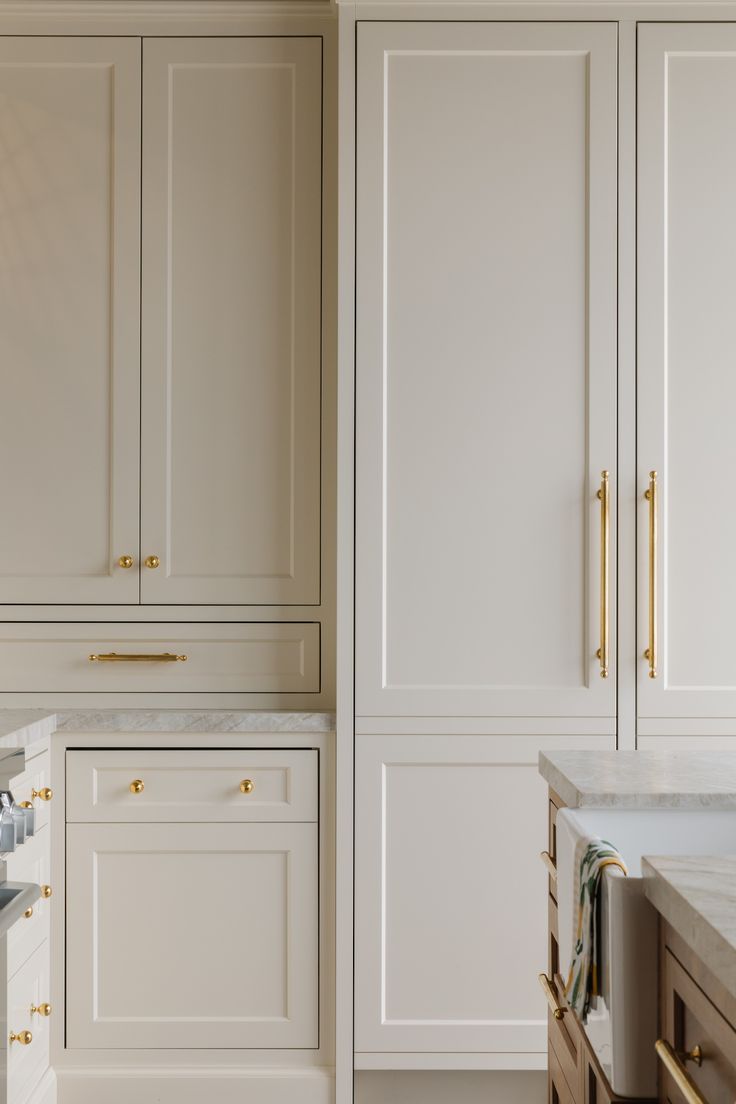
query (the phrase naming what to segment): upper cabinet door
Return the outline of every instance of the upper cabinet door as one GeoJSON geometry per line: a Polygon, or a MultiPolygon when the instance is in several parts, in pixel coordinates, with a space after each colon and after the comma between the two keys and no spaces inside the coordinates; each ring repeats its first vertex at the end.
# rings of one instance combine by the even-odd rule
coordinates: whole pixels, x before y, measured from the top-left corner
{"type": "Polygon", "coordinates": [[[601,678],[602,555],[608,548],[608,606],[615,609],[617,31],[612,24],[367,23],[359,25],[357,92],[357,507],[356,712],[361,715],[585,716],[615,718],[615,617],[608,616],[608,678],[601,678]],[[601,503],[597,497],[603,469],[609,471],[609,537],[602,542],[601,503]]]}
{"type": "Polygon", "coordinates": [[[710,731],[699,719],[722,718],[718,731],[736,731],[736,603],[734,481],[736,470],[736,322],[736,143],[736,25],[640,25],[638,52],[638,288],[639,662],[638,709],[641,731],[655,731],[658,724],[672,732],[664,717],[692,718],[681,733],[710,731]],[[652,471],[656,471],[656,532],[650,534],[649,503],[642,498],[652,471]],[[650,647],[652,614],[655,650],[652,675],[644,651],[650,647]]]}
{"type": "Polygon", "coordinates": [[[0,603],[128,603],[138,601],[139,368],[140,142],[140,40],[128,38],[0,38],[0,525],[0,603]],[[118,565],[124,555],[133,558],[132,570],[118,565]]]}
{"type": "Polygon", "coordinates": [[[153,39],[144,41],[142,380],[142,600],[149,603],[314,604],[320,600],[321,186],[321,39],[320,38],[153,39]],[[158,568],[144,566],[151,555],[160,561],[158,568]]]}

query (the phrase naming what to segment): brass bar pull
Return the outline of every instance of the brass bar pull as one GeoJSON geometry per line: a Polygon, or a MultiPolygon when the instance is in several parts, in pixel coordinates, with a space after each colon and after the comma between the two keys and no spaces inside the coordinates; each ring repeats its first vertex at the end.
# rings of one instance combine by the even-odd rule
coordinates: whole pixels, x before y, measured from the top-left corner
{"type": "Polygon", "coordinates": [[[707,1100],[700,1092],[676,1052],[666,1040],[660,1038],[655,1044],[656,1053],[665,1069],[676,1085],[686,1104],[708,1104],[707,1100]]]}
{"type": "Polygon", "coordinates": [[[600,646],[596,653],[600,663],[600,678],[608,678],[609,600],[609,534],[610,530],[609,513],[609,471],[604,469],[601,473],[601,486],[596,494],[601,503],[601,520],[600,549],[601,565],[600,592],[600,646]]]}
{"type": "Polygon", "coordinates": [[[120,654],[114,653],[90,654],[88,658],[90,662],[158,662],[163,663],[183,661],[187,660],[187,655],[179,655],[171,653],[145,654],[120,654]]]}
{"type": "Polygon", "coordinates": [[[649,629],[649,645],[643,654],[649,665],[649,678],[653,679],[657,677],[657,526],[657,472],[653,469],[650,473],[649,487],[645,493],[645,497],[649,504],[649,602],[648,607],[649,629]]]}
{"type": "Polygon", "coordinates": [[[539,973],[538,978],[539,982],[543,990],[553,1016],[557,1020],[561,1020],[564,1015],[565,1009],[561,1007],[554,992],[550,980],[545,973],[539,973]]]}
{"type": "Polygon", "coordinates": [[[550,877],[553,881],[557,882],[557,869],[554,861],[548,851],[542,851],[540,857],[548,871],[550,877]]]}

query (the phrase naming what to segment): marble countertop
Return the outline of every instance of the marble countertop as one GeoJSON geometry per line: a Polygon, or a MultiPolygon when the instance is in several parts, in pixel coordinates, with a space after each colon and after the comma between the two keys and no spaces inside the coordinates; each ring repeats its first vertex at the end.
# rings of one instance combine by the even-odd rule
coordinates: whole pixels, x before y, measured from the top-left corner
{"type": "Polygon", "coordinates": [[[682,938],[706,967],[736,999],[736,856],[700,857],[645,857],[642,861],[645,892],[654,906],[682,938]]]}
{"type": "Polygon", "coordinates": [[[664,808],[689,808],[736,809],[736,752],[710,751],[612,751],[598,750],[582,751],[567,750],[556,752],[540,752],[539,771],[565,804],[571,807],[639,809],[664,808]]]}
{"type": "Polygon", "coordinates": [[[27,709],[0,709],[0,761],[19,749],[26,747],[50,735],[56,729],[56,715],[50,711],[27,709]]]}

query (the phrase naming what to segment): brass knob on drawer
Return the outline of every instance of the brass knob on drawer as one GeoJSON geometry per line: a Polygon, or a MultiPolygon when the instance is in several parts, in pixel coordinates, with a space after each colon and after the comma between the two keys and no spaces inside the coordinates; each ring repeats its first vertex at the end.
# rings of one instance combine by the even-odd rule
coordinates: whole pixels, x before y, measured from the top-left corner
{"type": "Polygon", "coordinates": [[[145,566],[150,569],[154,569],[158,568],[160,564],[160,560],[158,556],[154,555],[151,555],[146,558],[145,562],[145,566]]]}
{"type": "Polygon", "coordinates": [[[139,794],[143,792],[145,787],[144,781],[140,779],[134,779],[130,784],[129,789],[132,794],[139,794]]]}
{"type": "Polygon", "coordinates": [[[31,1015],[36,1014],[45,1017],[51,1016],[52,1006],[48,1003],[43,1003],[37,1006],[32,1004],[30,1008],[31,1015]]]}
{"type": "Polygon", "coordinates": [[[31,801],[24,801],[19,803],[20,807],[26,809],[32,809],[33,805],[31,801]]]}
{"type": "Polygon", "coordinates": [[[41,894],[42,898],[47,899],[52,896],[52,887],[49,885],[41,885],[41,894]]]}
{"type": "Polygon", "coordinates": [[[250,779],[245,779],[240,782],[239,788],[242,794],[249,794],[253,792],[254,788],[254,782],[250,779]]]}
{"type": "Polygon", "coordinates": [[[53,797],[53,792],[51,788],[48,787],[44,787],[40,790],[32,789],[31,794],[32,799],[40,798],[42,800],[46,802],[51,801],[53,797]]]}
{"type": "Polygon", "coordinates": [[[18,1033],[11,1032],[9,1036],[9,1043],[17,1042],[25,1046],[30,1044],[33,1038],[32,1034],[29,1030],[25,1030],[18,1033]]]}
{"type": "Polygon", "coordinates": [[[33,916],[33,907],[30,907],[25,910],[24,914],[24,918],[29,919],[33,916]]]}
{"type": "Polygon", "coordinates": [[[129,555],[121,555],[118,561],[118,565],[124,569],[129,569],[133,566],[134,562],[133,556],[129,555]]]}

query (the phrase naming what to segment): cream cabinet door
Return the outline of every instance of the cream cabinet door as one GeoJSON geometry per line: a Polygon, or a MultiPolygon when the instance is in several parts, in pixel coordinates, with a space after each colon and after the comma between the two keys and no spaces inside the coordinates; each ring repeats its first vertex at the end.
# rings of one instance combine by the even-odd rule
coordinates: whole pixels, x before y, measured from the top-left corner
{"type": "MultiPolygon", "coordinates": [[[[616,498],[616,27],[610,24],[360,23],[357,50],[357,507],[356,712],[360,715],[588,716],[615,720],[614,616],[609,619],[607,680],[600,677],[601,589],[601,471],[609,470],[611,504],[616,498]]],[[[609,602],[614,607],[615,508],[610,505],[609,602]]]]}
{"type": "Polygon", "coordinates": [[[541,1063],[546,1052],[547,1013],[536,978],[546,961],[547,902],[546,875],[538,855],[546,845],[548,803],[545,786],[537,770],[537,750],[528,740],[477,736],[390,736],[358,736],[356,748],[355,1016],[356,1052],[493,1052],[537,1054],[541,1063]]]}
{"type": "Polygon", "coordinates": [[[138,557],[139,493],[140,40],[132,38],[0,37],[0,363],[3,367],[0,388],[0,603],[137,603],[139,572],[118,566],[120,556],[138,557]]]}
{"type": "Polygon", "coordinates": [[[152,39],[144,41],[143,153],[142,442],[142,557],[157,556],[161,566],[142,569],[142,600],[147,603],[316,604],[320,597],[321,167],[321,39],[319,38],[152,39]]]}
{"type": "Polygon", "coordinates": [[[67,910],[66,1035],[69,1048],[184,1048],[188,1049],[313,1048],[318,1047],[318,872],[316,824],[67,824],[67,910]]]}
{"type": "Polygon", "coordinates": [[[736,576],[733,565],[736,536],[733,490],[736,455],[734,412],[736,408],[736,329],[734,325],[736,296],[736,146],[733,139],[736,110],[736,26],[729,24],[640,25],[638,55],[638,277],[639,670],[638,707],[640,732],[673,732],[671,718],[689,719],[674,730],[680,735],[713,731],[736,734],[736,576]],[[655,574],[650,571],[649,504],[643,498],[652,470],[657,472],[655,574]],[[655,678],[643,653],[650,643],[650,600],[654,596],[655,678]]]}

